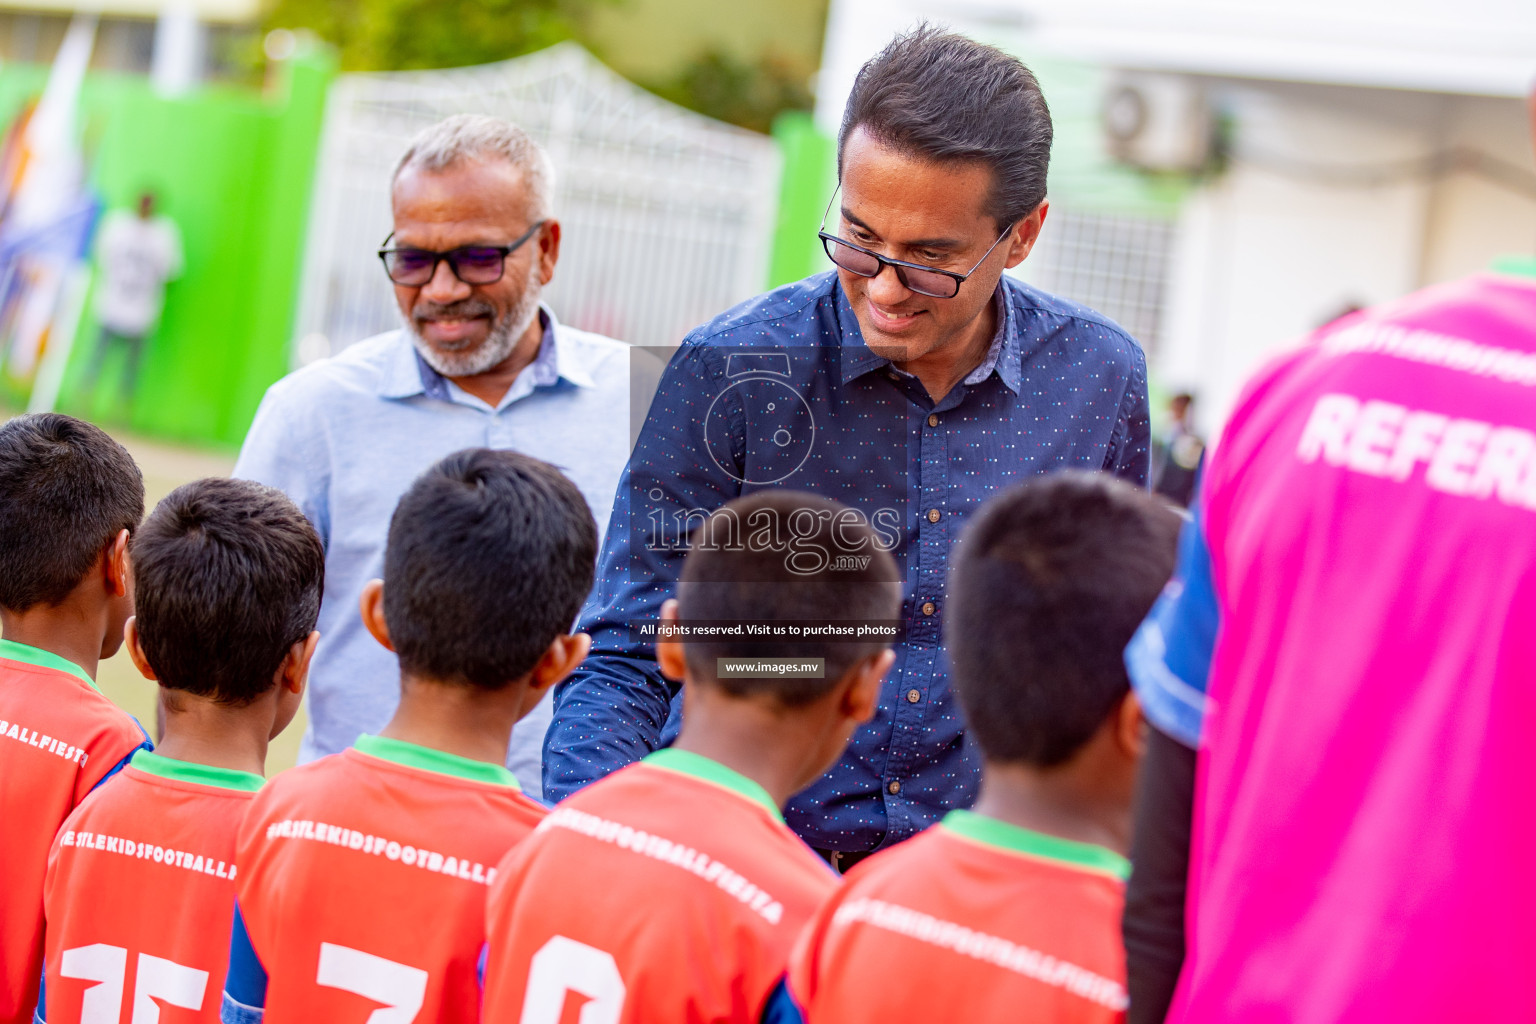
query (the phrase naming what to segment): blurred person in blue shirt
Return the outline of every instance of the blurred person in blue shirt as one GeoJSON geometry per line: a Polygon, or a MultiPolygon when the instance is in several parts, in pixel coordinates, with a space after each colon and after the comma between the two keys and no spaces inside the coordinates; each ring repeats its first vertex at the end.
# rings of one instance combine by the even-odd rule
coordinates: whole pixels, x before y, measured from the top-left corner
{"type": "MultiPolygon", "coordinates": [[[[690,532],[729,499],[767,487],[789,487],[836,498],[868,522],[901,566],[904,591],[896,659],[874,719],[859,730],[841,761],[788,805],[787,821],[838,868],[913,834],[976,797],[980,763],[950,689],[942,635],[947,557],[967,518],[996,490],[1062,466],[1102,470],[1145,486],[1148,469],[1149,422],[1144,353],[1136,342],[1105,316],[1003,276],[1027,257],[1047,216],[1046,176],[1053,130],[1035,77],[1015,58],[962,37],[927,28],[899,37],[861,70],[839,134],[839,181],[821,237],[835,269],[744,302],[691,333],[670,360],[617,492],[594,593],[580,621],[593,638],[593,655],[559,690],[545,750],[545,795],[558,798],[670,742],[679,725],[678,684],[663,679],[651,647],[662,602],[672,594],[690,532]]],[[[782,523],[744,524],[740,543],[781,545],[788,557],[818,559],[791,517],[782,523]]]]}
{"type": "MultiPolygon", "coordinates": [[[[326,547],[326,588],[318,625],[321,636],[312,664],[308,724],[299,755],[302,762],[342,750],[388,722],[399,700],[395,658],[368,635],[359,615],[359,597],[366,582],[382,576],[386,535],[397,501],[420,473],[453,451],[474,447],[517,450],[555,465],[578,485],[600,526],[605,523],[628,448],[629,350],[622,342],[561,325],[539,298],[555,272],[562,232],[552,210],[553,173],[545,153],[522,129],[498,119],[459,114],[416,137],[396,168],[391,193],[394,231],[379,255],[392,282],[404,325],[291,374],[267,391],[233,473],[283,489],[312,521],[326,547]]],[[[508,766],[531,795],[539,795],[541,742],[551,714],[548,698],[513,729],[508,766]]]]}

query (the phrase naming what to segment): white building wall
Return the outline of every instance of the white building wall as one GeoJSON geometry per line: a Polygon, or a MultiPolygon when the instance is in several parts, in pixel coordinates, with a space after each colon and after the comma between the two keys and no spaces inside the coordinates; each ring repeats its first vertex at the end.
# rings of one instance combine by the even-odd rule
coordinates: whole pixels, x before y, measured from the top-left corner
{"type": "Polygon", "coordinates": [[[1520,194],[1521,178],[1535,186],[1524,105],[1515,99],[1286,83],[1212,80],[1212,90],[1233,121],[1232,160],[1226,171],[1195,192],[1183,211],[1168,295],[1164,343],[1152,368],[1164,386],[1197,392],[1201,425],[1214,432],[1225,419],[1245,380],[1271,355],[1347,307],[1388,301],[1421,287],[1481,270],[1501,253],[1536,253],[1536,199],[1520,194]],[[1500,159],[1514,184],[1496,184],[1470,170],[1450,170],[1442,161],[1448,153],[1476,151],[1500,159]]]}
{"type": "Polygon", "coordinates": [[[1168,296],[1165,341],[1154,368],[1164,387],[1194,391],[1199,397],[1199,420],[1209,429],[1222,422],[1244,381],[1267,356],[1350,305],[1368,305],[1401,295],[1416,286],[1432,183],[1412,173],[1375,178],[1380,168],[1413,166],[1433,153],[1437,112],[1411,94],[1295,84],[1217,82],[1212,88],[1232,119],[1232,159],[1227,169],[1193,194],[1183,212],[1168,296]]]}
{"type": "MultiPolygon", "coordinates": [[[[1437,182],[1428,212],[1420,283],[1426,284],[1453,279],[1483,269],[1494,256],[1511,253],[1536,254],[1536,176],[1526,179],[1532,184],[1522,193],[1465,169],[1448,174],[1437,182]]],[[[1443,139],[1446,147],[1460,147],[1492,156],[1508,168],[1530,172],[1533,165],[1530,115],[1524,103],[1506,97],[1448,97],[1443,139]]]]}

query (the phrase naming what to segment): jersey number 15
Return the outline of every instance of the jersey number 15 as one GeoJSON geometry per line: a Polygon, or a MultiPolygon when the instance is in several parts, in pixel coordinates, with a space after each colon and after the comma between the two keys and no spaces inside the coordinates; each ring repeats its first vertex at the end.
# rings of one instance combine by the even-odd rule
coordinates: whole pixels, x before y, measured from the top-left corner
{"type": "MultiPolygon", "coordinates": [[[[128,954],[124,947],[99,943],[65,950],[59,964],[61,977],[95,982],[83,994],[80,1024],[118,1024],[121,1018],[128,954]]],[[[202,1008],[209,973],[144,953],[138,953],[132,1008],[131,1024],[158,1024],[160,1013],[159,999],[170,1005],[196,1011],[202,1008]]]]}

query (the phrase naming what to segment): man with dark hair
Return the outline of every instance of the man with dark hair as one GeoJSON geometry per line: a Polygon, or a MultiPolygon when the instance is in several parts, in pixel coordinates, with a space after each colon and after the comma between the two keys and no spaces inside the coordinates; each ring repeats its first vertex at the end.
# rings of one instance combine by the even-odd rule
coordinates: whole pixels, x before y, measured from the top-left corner
{"type": "Polygon", "coordinates": [[[894,559],[876,548],[874,530],[846,515],[848,507],[810,494],[785,491],[755,493],[721,507],[694,532],[677,597],[663,610],[663,625],[686,631],[658,641],[657,658],[668,676],[681,680],[687,714],[677,742],[562,802],[535,836],[508,853],[489,896],[486,1022],[561,1020],[568,988],[593,1001],[584,1016],[609,1022],[668,1021],[756,1022],[801,927],[837,883],[833,873],[785,826],[780,810],[788,799],[838,759],[855,728],[872,714],[883,676],[894,660],[887,640],[803,632],[810,622],[888,623],[899,607],[900,586],[894,559]],[[750,543],[740,528],[794,531],[797,551],[750,543]]]}
{"type": "Polygon", "coordinates": [[[123,766],[136,749],[150,745],[140,725],[98,691],[94,681],[99,661],[116,653],[133,606],[128,561],[129,538],[143,516],[144,491],[140,472],[128,452],[97,427],[67,416],[36,413],[0,424],[0,694],[0,925],[0,1024],[30,1023],[37,1001],[43,949],[43,887],[49,846],[61,823],[92,789],[123,766]]]}
{"type": "Polygon", "coordinates": [[[774,998],[770,1020],[875,1024],[895,1020],[1111,1024],[1122,1019],[1127,1001],[1118,925],[1129,848],[1133,781],[1142,746],[1140,709],[1130,690],[1120,652],[1172,572],[1180,517],[1147,493],[1105,476],[1068,471],[1018,486],[989,501],[968,526],[952,566],[948,644],[956,689],[985,765],[976,811],[956,810],[919,838],[870,859],[818,913],[792,958],[786,985],[774,998]]]}
{"type": "Polygon", "coordinates": [[[125,641],[131,658],[145,677],[157,681],[166,725],[157,751],[140,750],[115,783],[92,794],[65,823],[53,846],[45,889],[47,967],[45,1012],[38,1020],[89,1020],[102,965],[126,949],[136,965],[132,989],[123,989],[105,1019],[117,1020],[155,996],[206,1021],[218,1019],[218,982],[225,974],[235,895],[233,873],[237,830],[263,780],[267,744],[290,723],[300,704],[307,667],[319,635],[314,631],[323,585],[324,553],[317,535],[299,509],[280,492],[248,481],[205,479],[182,486],[161,501],[131,542],[137,616],[128,622],[125,641]]]}
{"type": "Polygon", "coordinates": [[[1149,431],[1144,357],[1137,343],[1100,314],[1028,287],[1003,273],[1027,257],[1045,221],[1050,119],[1035,78],[1018,59],[960,36],[924,29],[898,38],[864,67],[850,97],[839,140],[839,185],[821,238],[836,269],[751,300],[691,333],[671,359],[620,485],[595,593],[580,622],[593,637],[594,656],[559,691],[545,756],[547,794],[564,795],[668,742],[678,729],[677,686],[666,681],[641,632],[673,591],[689,527],[733,498],[773,485],[835,497],[874,529],[879,545],[897,559],[905,586],[896,658],[874,719],[855,736],[843,760],[786,808],[790,825],[840,866],[909,836],[975,798],[980,766],[950,689],[940,629],[947,612],[944,569],[951,545],[976,507],[1001,487],[1063,466],[1103,470],[1144,485],[1149,431]]]}
{"type": "Polygon", "coordinates": [[[266,786],[246,817],[236,852],[238,898],[222,1015],[225,1024],[250,1024],[270,1009],[274,1020],[360,1020],[382,1003],[404,1020],[477,1021],[481,994],[475,965],[484,941],[485,891],[503,854],[537,826],[546,808],[523,794],[504,765],[513,725],[586,654],[588,639],[567,631],[591,584],[597,544],[596,525],[578,487],[548,464],[518,453],[475,448],[449,455],[421,475],[402,498],[390,522],[383,577],[364,586],[360,616],[377,641],[398,654],[400,702],[381,734],[361,736],[352,748],[289,771],[266,786]]]}

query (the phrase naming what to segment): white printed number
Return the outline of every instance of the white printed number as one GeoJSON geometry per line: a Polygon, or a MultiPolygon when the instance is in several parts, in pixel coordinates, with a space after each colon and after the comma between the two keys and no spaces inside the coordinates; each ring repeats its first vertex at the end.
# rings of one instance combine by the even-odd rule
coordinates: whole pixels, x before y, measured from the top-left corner
{"type": "Polygon", "coordinates": [[[590,1000],[580,1009],[579,1024],[617,1024],[624,1004],[626,989],[615,960],[610,953],[562,936],[554,936],[532,957],[521,1018],[523,1024],[560,1024],[568,991],[590,1000]]]}
{"type": "MultiPolygon", "coordinates": [[[[85,992],[82,999],[81,1024],[116,1024],[120,1021],[128,955],[126,948],[104,944],[94,944],[63,951],[60,964],[61,977],[95,982],[85,992]]],[[[160,1013],[159,999],[170,1005],[195,1011],[201,1010],[208,978],[208,973],[141,952],[137,959],[131,1024],[158,1024],[160,1013]]]]}
{"type": "Polygon", "coordinates": [[[409,1024],[414,1020],[424,1001],[429,976],[427,971],[341,945],[322,942],[320,948],[317,982],[320,986],[337,988],[385,1005],[374,1010],[367,1019],[367,1024],[409,1024]]]}

